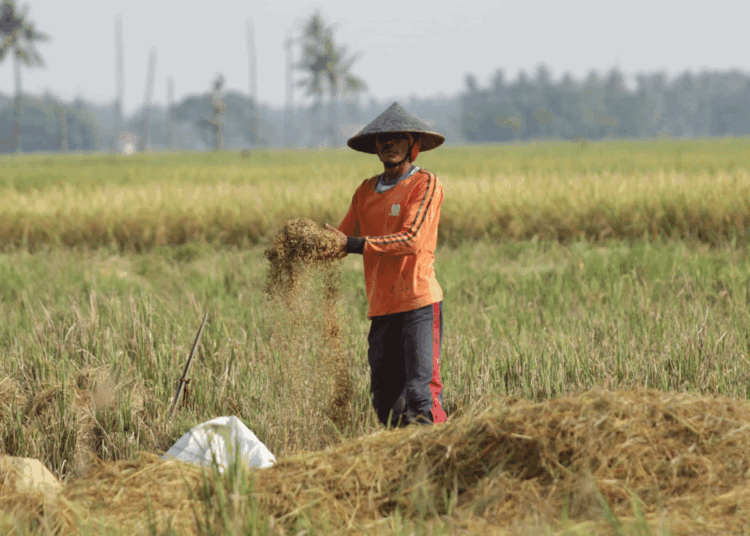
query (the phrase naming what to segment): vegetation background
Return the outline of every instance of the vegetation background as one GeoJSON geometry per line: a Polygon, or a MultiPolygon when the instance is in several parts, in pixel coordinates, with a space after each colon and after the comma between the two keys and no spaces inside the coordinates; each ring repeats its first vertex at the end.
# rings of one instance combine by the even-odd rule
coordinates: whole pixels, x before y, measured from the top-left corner
{"type": "MultiPolygon", "coordinates": [[[[279,458],[320,450],[379,430],[369,404],[366,346],[367,320],[361,261],[355,255],[340,262],[339,318],[350,382],[350,418],[336,424],[327,413],[330,403],[321,303],[326,293],[314,272],[294,308],[285,309],[263,294],[268,268],[262,252],[283,222],[295,216],[337,223],[346,210],[356,184],[375,171],[372,160],[350,152],[328,150],[132,155],[10,155],[0,158],[0,244],[0,445],[3,453],[39,458],[60,478],[71,483],[84,477],[101,461],[133,460],[139,451],[162,453],[192,426],[220,415],[238,415],[279,458]],[[192,339],[204,312],[211,316],[191,378],[189,405],[171,422],[166,415],[192,339]]],[[[455,419],[515,397],[541,401],[595,387],[656,390],[748,398],[750,257],[746,245],[750,206],[747,139],[698,141],[555,143],[447,148],[421,155],[417,163],[438,173],[446,189],[436,271],[445,293],[445,333],[442,356],[446,408],[455,419]]],[[[304,519],[324,532],[326,519],[304,519]]],[[[388,518],[401,531],[412,522],[388,518]]]]}
{"type": "MultiPolygon", "coordinates": [[[[23,95],[20,69],[43,63],[35,45],[48,39],[10,0],[2,3],[0,57],[14,61],[17,89],[13,99],[0,96],[0,152],[40,152],[0,158],[0,453],[41,459],[74,493],[94,493],[123,466],[138,475],[159,462],[139,452],[162,453],[193,425],[221,415],[238,415],[279,458],[315,467],[315,453],[364,436],[383,438],[370,407],[366,355],[367,322],[361,259],[353,256],[336,263],[333,272],[307,271],[291,305],[268,296],[265,249],[285,220],[303,217],[320,224],[340,221],[359,182],[378,171],[374,161],[346,150],[270,150],[267,145],[340,147],[343,138],[382,110],[384,103],[360,101],[364,83],[350,69],[355,60],[317,13],[307,21],[300,68],[310,106],[293,110],[293,120],[238,93],[195,95],[161,111],[147,106],[119,125],[118,108],[23,95]],[[210,320],[196,359],[186,401],[173,421],[166,416],[195,328],[206,311],[210,320]],[[122,131],[143,131],[149,122],[150,148],[197,149],[235,147],[243,151],[173,152],[127,156],[84,152],[115,149],[122,131]],[[344,416],[329,413],[336,393],[346,393],[344,416]],[[331,377],[346,378],[347,389],[332,390],[331,377]],[[331,324],[341,339],[331,353],[331,324]],[[337,376],[330,363],[346,370],[337,376]]],[[[418,164],[438,173],[445,187],[436,270],[444,292],[445,328],[441,361],[446,407],[453,423],[486,407],[507,408],[520,399],[544,401],[594,388],[644,390],[726,397],[730,422],[735,402],[749,399],[750,207],[749,140],[750,78],[741,72],[639,76],[636,88],[627,87],[620,72],[553,81],[543,65],[531,78],[523,73],[510,83],[499,70],[485,89],[469,74],[463,94],[439,101],[413,99],[405,106],[458,144],[421,155],[418,164]]],[[[205,512],[193,511],[199,533],[275,533],[252,492],[253,482],[237,467],[224,477],[190,476],[205,512]]],[[[451,509],[459,493],[442,481],[439,502],[418,467],[413,480],[395,482],[402,503],[377,512],[375,533],[451,532],[451,509]]],[[[542,533],[586,534],[591,522],[606,522],[615,534],[627,533],[599,491],[582,495],[600,506],[549,507],[542,533]],[[583,525],[568,532],[569,513],[583,525]]],[[[44,534],[56,511],[44,499],[0,508],[0,529],[44,534]]],[[[691,505],[690,522],[744,524],[741,490],[715,514],[691,505]]],[[[277,520],[286,528],[328,533],[330,512],[304,513],[294,506],[277,520]]],[[[696,442],[686,452],[659,453],[673,478],[697,475],[696,442]]],[[[635,493],[631,498],[636,521],[633,533],[648,534],[666,511],[653,500],[644,519],[635,493]]],[[[480,453],[476,479],[492,483],[514,452],[511,448],[489,472],[480,453]]],[[[477,525],[493,495],[480,496],[461,514],[477,525]]],[[[747,474],[745,459],[730,459],[726,474],[747,474]]],[[[519,525],[515,515],[513,533],[537,534],[538,526],[519,525]]],[[[674,430],[700,435],[693,426],[680,421],[674,430]]],[[[349,531],[356,516],[345,509],[349,531]]],[[[330,478],[341,482],[353,467],[330,478]]],[[[82,501],[76,508],[100,513],[82,501]]],[[[450,425],[429,431],[454,433],[450,425]]],[[[729,436],[747,429],[741,421],[729,436]]]]}
{"type": "MultiPolygon", "coordinates": [[[[634,84],[628,84],[622,70],[616,67],[604,73],[593,71],[582,80],[566,74],[556,81],[543,63],[532,74],[522,70],[513,81],[499,67],[485,88],[472,73],[466,73],[464,90],[456,95],[431,98],[413,97],[401,104],[445,135],[451,144],[522,141],[621,138],[744,136],[750,134],[750,75],[740,70],[687,72],[671,77],[664,72],[637,73],[634,84]]],[[[0,30],[5,39],[0,49],[0,61],[8,57],[15,65],[16,94],[11,97],[0,95],[0,152],[119,150],[122,134],[145,137],[144,149],[203,150],[216,146],[209,124],[214,120],[209,80],[204,94],[189,96],[163,109],[152,105],[147,97],[138,112],[123,118],[119,97],[106,104],[86,103],[81,98],[71,103],[58,102],[52,93],[35,97],[22,93],[22,69],[43,66],[43,56],[37,47],[50,39],[13,0],[3,0],[0,30]]],[[[253,96],[230,90],[224,97],[226,106],[221,116],[223,148],[244,149],[264,147],[340,147],[344,140],[379,114],[390,103],[364,98],[368,83],[356,74],[357,53],[353,55],[318,11],[306,18],[299,38],[293,43],[299,60],[289,67],[293,74],[287,98],[297,92],[297,103],[280,110],[259,103],[253,96]]]]}
{"type": "MultiPolygon", "coordinates": [[[[317,408],[308,388],[322,351],[314,284],[301,322],[312,327],[283,336],[272,327],[282,325],[262,293],[267,267],[261,253],[285,220],[299,216],[336,224],[347,209],[354,187],[372,171],[371,161],[348,152],[267,152],[247,156],[237,153],[136,156],[5,157],[0,216],[3,328],[0,368],[21,398],[9,404],[27,418],[4,421],[3,446],[10,453],[24,453],[48,460],[61,477],[75,470],[83,446],[105,459],[117,459],[137,451],[166,449],[188,426],[220,414],[235,414],[246,420],[277,455],[321,448],[339,437],[323,414],[325,394],[317,408]],[[205,310],[212,316],[196,368],[191,407],[183,424],[167,424],[163,413],[197,322],[205,310]],[[82,421],[70,389],[95,392],[94,383],[112,382],[117,399],[93,421],[82,421]],[[97,427],[98,432],[45,433],[78,422],[97,427]],[[41,411],[33,396],[49,392],[51,398],[41,411]]],[[[486,397],[505,395],[541,399],[594,386],[651,387],[747,397],[747,257],[745,242],[750,213],[747,141],[730,139],[698,142],[556,144],[445,149],[420,156],[419,164],[439,172],[446,189],[436,270],[446,294],[445,382],[448,408],[459,413],[486,397]]],[[[349,438],[374,430],[369,406],[365,354],[367,324],[360,258],[342,260],[342,314],[355,387],[351,422],[338,432],[349,438]]]]}
{"type": "MultiPolygon", "coordinates": [[[[522,73],[510,81],[499,68],[490,84],[483,88],[474,76],[467,74],[464,92],[458,95],[438,98],[413,97],[400,104],[445,135],[450,144],[545,140],[563,140],[619,138],[746,136],[750,134],[750,75],[741,71],[685,73],[670,77],[663,73],[641,73],[636,87],[628,86],[622,73],[615,68],[606,73],[593,72],[585,80],[566,76],[558,80],[552,79],[547,68],[541,65],[533,74],[522,73]]],[[[319,145],[311,129],[318,111],[306,106],[294,108],[294,128],[285,134],[285,111],[259,104],[260,137],[256,143],[248,126],[254,103],[245,95],[230,91],[226,96],[226,147],[232,149],[260,147],[306,147],[319,145]]],[[[211,142],[201,124],[211,108],[207,82],[207,93],[189,97],[174,104],[176,138],[171,146],[181,151],[211,148],[211,142]]],[[[74,134],[76,126],[70,125],[70,150],[112,149],[114,106],[80,101],[64,105],[75,118],[82,113],[89,118],[87,134],[74,134]]],[[[23,120],[30,129],[42,129],[45,133],[25,141],[24,151],[57,151],[57,119],[49,111],[43,113],[45,98],[27,97],[23,120]]],[[[391,103],[372,99],[348,98],[338,105],[339,139],[363,126],[391,103]]],[[[150,109],[151,146],[154,150],[170,148],[169,110],[155,106],[150,109]]],[[[13,114],[12,99],[0,95],[0,132],[11,133],[7,126],[13,114]]],[[[143,123],[144,109],[125,120],[125,131],[140,132],[143,123]]],[[[332,105],[325,102],[318,105],[325,110],[332,105]]]]}

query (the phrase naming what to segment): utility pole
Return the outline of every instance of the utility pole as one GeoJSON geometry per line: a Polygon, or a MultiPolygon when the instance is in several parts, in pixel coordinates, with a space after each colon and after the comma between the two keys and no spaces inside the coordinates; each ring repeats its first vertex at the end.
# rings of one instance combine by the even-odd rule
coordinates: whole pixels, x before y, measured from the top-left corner
{"type": "Polygon", "coordinates": [[[169,77],[167,81],[167,105],[168,114],[167,118],[168,128],[169,146],[171,151],[175,151],[175,128],[174,105],[174,81],[173,77],[169,77]]]}
{"type": "Polygon", "coordinates": [[[225,82],[223,75],[218,75],[213,84],[213,89],[211,95],[211,100],[213,112],[213,117],[210,122],[214,135],[214,146],[216,151],[221,151],[223,148],[223,139],[224,117],[226,109],[226,103],[223,96],[223,86],[225,82]]]}
{"type": "Polygon", "coordinates": [[[292,46],[295,42],[291,31],[287,31],[284,43],[286,60],[286,97],[284,119],[284,147],[295,146],[293,138],[293,129],[294,125],[293,116],[294,112],[293,95],[294,89],[293,74],[294,62],[292,46]]]}
{"type": "Polygon", "coordinates": [[[257,80],[257,55],[255,43],[254,28],[253,19],[248,19],[247,24],[248,53],[249,61],[249,86],[250,100],[252,108],[251,113],[251,138],[254,145],[259,145],[259,134],[258,130],[259,124],[259,110],[257,80]]]}
{"type": "Polygon", "coordinates": [[[142,135],[139,148],[140,152],[145,152],[148,146],[149,136],[149,121],[151,102],[153,96],[155,79],[155,73],[157,57],[156,49],[153,46],[150,51],[150,55],[147,76],[147,84],[144,102],[144,115],[142,135]]]}
{"type": "Polygon", "coordinates": [[[67,133],[67,114],[64,105],[59,102],[55,98],[54,103],[54,107],[58,123],[58,143],[56,144],[59,152],[64,153],[68,152],[67,133]]]}
{"type": "Polygon", "coordinates": [[[122,133],[123,123],[124,76],[123,71],[123,41],[122,18],[118,13],[115,17],[115,67],[116,99],[114,108],[113,149],[113,153],[118,153],[122,133]]]}

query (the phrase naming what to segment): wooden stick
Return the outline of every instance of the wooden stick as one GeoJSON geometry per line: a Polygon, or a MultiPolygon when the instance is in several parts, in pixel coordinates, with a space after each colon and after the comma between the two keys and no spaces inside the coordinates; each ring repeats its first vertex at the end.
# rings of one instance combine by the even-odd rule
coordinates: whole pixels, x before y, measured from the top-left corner
{"type": "Polygon", "coordinates": [[[208,313],[205,313],[188,358],[182,375],[180,379],[177,391],[172,403],[170,413],[169,419],[172,419],[176,410],[179,399],[184,391],[189,380],[187,377],[197,348],[208,317],[208,313]]]}

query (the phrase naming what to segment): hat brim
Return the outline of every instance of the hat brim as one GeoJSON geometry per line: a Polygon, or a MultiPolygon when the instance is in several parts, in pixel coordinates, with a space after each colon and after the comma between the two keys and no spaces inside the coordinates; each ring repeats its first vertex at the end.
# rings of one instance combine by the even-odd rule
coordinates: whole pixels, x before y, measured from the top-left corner
{"type": "MultiPolygon", "coordinates": [[[[444,136],[438,133],[429,131],[389,131],[388,133],[404,132],[410,134],[419,141],[419,148],[420,152],[428,151],[436,148],[442,144],[445,140],[444,136]]],[[[365,133],[367,134],[356,135],[348,140],[347,144],[350,148],[360,152],[371,154],[377,154],[375,139],[378,133],[365,133]]]]}

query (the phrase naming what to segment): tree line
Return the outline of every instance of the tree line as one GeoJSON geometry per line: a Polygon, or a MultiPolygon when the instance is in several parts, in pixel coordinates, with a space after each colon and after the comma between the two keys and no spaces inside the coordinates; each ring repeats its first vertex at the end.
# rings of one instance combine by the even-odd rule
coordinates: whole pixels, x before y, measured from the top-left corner
{"type": "Polygon", "coordinates": [[[671,79],[662,72],[637,75],[634,86],[629,87],[622,72],[615,67],[603,76],[593,72],[580,82],[567,74],[557,81],[552,81],[548,67],[540,66],[532,78],[522,71],[514,81],[508,83],[502,70],[496,71],[487,87],[480,87],[475,76],[468,74],[465,78],[465,88],[461,95],[461,129],[467,141],[487,143],[544,138],[559,139],[643,138],[666,135],[679,137],[724,136],[742,136],[750,134],[750,76],[739,71],[690,73],[685,72],[671,79]]]}
{"type": "MultiPolygon", "coordinates": [[[[87,120],[77,104],[71,117],[69,108],[46,96],[43,100],[30,98],[22,93],[22,68],[44,66],[43,59],[36,44],[50,40],[48,35],[38,30],[28,14],[28,9],[19,7],[14,0],[3,0],[0,4],[0,62],[9,57],[14,65],[15,91],[11,110],[0,101],[0,152],[87,150],[99,149],[99,143],[91,139],[98,129],[87,120]],[[68,126],[74,127],[70,133],[77,132],[87,140],[81,145],[81,139],[69,140],[68,126]]],[[[312,98],[312,104],[301,115],[294,110],[287,110],[284,117],[285,143],[299,141],[302,136],[291,115],[297,115],[307,122],[306,146],[339,145],[341,120],[340,99],[346,102],[342,119],[352,118],[352,103],[366,88],[365,82],[352,73],[352,66],[360,56],[350,54],[346,46],[336,41],[334,29],[317,10],[305,22],[300,35],[292,40],[301,51],[301,59],[292,67],[299,75],[294,85],[303,89],[307,97],[312,98]]],[[[208,95],[187,98],[183,104],[170,111],[166,128],[170,147],[174,146],[174,121],[182,120],[201,144],[221,150],[225,134],[225,117],[227,106],[220,86],[208,95]],[[191,116],[199,108],[202,112],[199,118],[191,116]],[[211,102],[210,113],[203,110],[211,102]]],[[[252,144],[262,142],[258,130],[258,103],[248,102],[247,106],[233,106],[253,124],[252,144]]],[[[107,138],[105,144],[117,148],[117,134],[105,127],[98,130],[107,138]]],[[[146,136],[150,107],[138,113],[144,116],[142,131],[146,143],[151,136],[146,136]]],[[[234,139],[247,138],[244,134],[234,135],[234,139]]],[[[247,130],[247,124],[243,126],[237,130],[247,130]]]]}
{"type": "MultiPolygon", "coordinates": [[[[487,143],[537,139],[563,139],[640,138],[664,135],[682,137],[750,135],[750,76],[739,71],[690,73],[685,72],[671,79],[664,73],[639,74],[630,86],[621,71],[615,68],[602,76],[593,72],[580,81],[567,74],[555,82],[544,64],[531,77],[522,71],[514,81],[507,81],[502,70],[497,70],[486,87],[481,87],[474,75],[466,74],[464,91],[450,99],[410,99],[410,110],[446,134],[453,143],[487,143]]],[[[382,104],[371,99],[368,106],[359,101],[368,85],[351,71],[359,56],[335,39],[334,28],[316,11],[305,22],[298,37],[292,40],[300,51],[300,60],[293,65],[296,87],[303,89],[309,103],[277,113],[234,91],[224,96],[222,90],[190,97],[166,112],[148,128],[153,147],[210,148],[220,149],[226,138],[228,145],[338,146],[353,132],[343,132],[372,120],[382,104]]],[[[26,9],[19,8],[13,0],[2,0],[0,7],[0,60],[12,60],[16,85],[14,97],[4,102],[0,94],[0,152],[116,149],[118,136],[106,110],[78,101],[68,106],[52,97],[32,98],[22,93],[21,69],[44,65],[36,44],[50,40],[48,35],[37,30],[26,9]]],[[[159,111],[149,105],[124,126],[129,132],[140,132],[150,112],[159,111]]]]}
{"type": "Polygon", "coordinates": [[[68,104],[62,102],[51,95],[35,98],[24,95],[21,100],[14,98],[4,107],[0,98],[0,153],[24,151],[25,152],[41,151],[46,152],[91,151],[100,149],[99,126],[87,103],[80,99],[68,104]],[[23,125],[17,130],[16,125],[23,125]]]}
{"type": "MultiPolygon", "coordinates": [[[[21,119],[24,101],[21,89],[21,67],[38,67],[44,65],[43,59],[36,47],[38,43],[49,40],[49,36],[36,28],[35,24],[29,17],[26,8],[22,9],[17,6],[13,0],[4,0],[0,6],[0,62],[10,55],[13,62],[15,83],[16,89],[14,98],[13,119],[9,137],[5,136],[0,139],[0,151],[6,149],[15,152],[19,150],[22,144],[22,138],[21,119]]],[[[0,132],[7,132],[3,128],[0,132]]]]}

